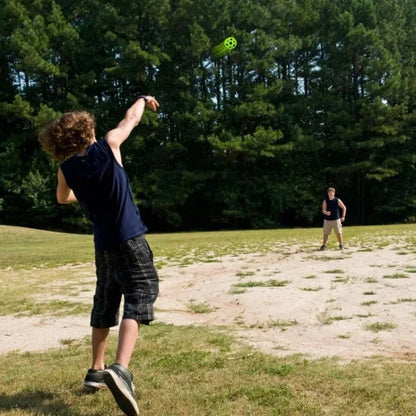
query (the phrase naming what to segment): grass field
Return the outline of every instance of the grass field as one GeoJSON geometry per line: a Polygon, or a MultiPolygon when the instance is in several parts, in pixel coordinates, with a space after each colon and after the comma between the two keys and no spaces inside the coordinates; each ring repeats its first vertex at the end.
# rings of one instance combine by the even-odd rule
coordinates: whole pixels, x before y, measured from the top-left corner
{"type": "MultiPolygon", "coordinates": [[[[364,416],[397,415],[415,415],[416,402],[414,362],[380,357],[341,364],[334,359],[311,360],[299,355],[282,358],[261,353],[237,342],[225,328],[183,327],[156,323],[143,329],[130,366],[141,398],[138,402],[143,415],[189,416],[292,415],[360,415],[364,416]]],[[[75,302],[57,302],[54,296],[45,296],[45,287],[53,280],[52,292],[69,297],[91,284],[71,266],[93,262],[92,236],[58,233],[0,225],[0,315],[10,316],[11,324],[13,316],[50,314],[58,316],[70,313],[84,314],[87,321],[89,306],[75,302]]],[[[89,338],[40,353],[12,353],[0,355],[0,415],[28,415],[97,416],[120,414],[109,391],[101,391],[96,394],[84,394],[81,384],[90,361],[89,338]]],[[[320,245],[321,229],[294,229],[200,233],[156,234],[148,236],[158,266],[214,261],[219,256],[276,250],[276,241],[279,247],[320,245]]],[[[414,245],[416,234],[416,225],[398,225],[378,227],[348,227],[348,244],[371,251],[398,240],[414,245]]],[[[113,357],[116,345],[114,336],[109,344],[109,355],[113,357]]]]}

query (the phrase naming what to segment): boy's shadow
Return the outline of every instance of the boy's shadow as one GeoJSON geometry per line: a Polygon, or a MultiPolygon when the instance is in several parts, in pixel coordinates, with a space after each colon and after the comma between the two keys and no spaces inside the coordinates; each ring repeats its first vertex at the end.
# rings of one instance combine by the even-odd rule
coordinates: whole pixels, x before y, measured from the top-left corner
{"type": "MultiPolygon", "coordinates": [[[[96,412],[90,411],[88,414],[69,408],[67,404],[63,402],[52,393],[40,390],[35,391],[18,393],[13,395],[1,394],[0,397],[0,415],[2,411],[25,410],[30,410],[33,414],[61,416],[102,416],[102,412],[96,412]]],[[[76,392],[76,395],[81,396],[87,394],[82,390],[76,392]]]]}

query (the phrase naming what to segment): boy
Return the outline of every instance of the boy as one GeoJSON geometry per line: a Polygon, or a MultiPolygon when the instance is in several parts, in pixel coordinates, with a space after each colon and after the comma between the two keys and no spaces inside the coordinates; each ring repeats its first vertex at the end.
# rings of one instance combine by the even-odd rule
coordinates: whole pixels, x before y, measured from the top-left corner
{"type": "Polygon", "coordinates": [[[154,97],[141,95],[128,110],[116,128],[108,132],[104,139],[97,141],[95,137],[95,123],[93,117],[85,112],[65,113],[40,132],[39,138],[42,148],[56,159],[62,162],[58,171],[57,200],[59,204],[68,204],[79,201],[85,216],[93,222],[97,282],[90,322],[92,327],[92,364],[84,380],[84,386],[88,388],[99,388],[108,386],[121,410],[130,416],[138,415],[139,411],[134,395],[134,387],[128,366],[138,337],[140,324],[148,324],[154,319],[153,306],[159,291],[158,275],[153,264],[153,254],[144,236],[147,229],[134,202],[128,177],[123,167],[120,147],[140,121],[146,107],[155,112],[160,105],[154,97]],[[114,364],[105,367],[105,353],[110,327],[118,325],[121,296],[124,296],[124,311],[119,330],[118,346],[114,364]]]}
{"type": "Polygon", "coordinates": [[[331,187],[327,189],[327,195],[326,199],[322,203],[322,212],[324,216],[323,237],[323,241],[322,245],[319,250],[323,251],[326,250],[326,244],[332,229],[333,228],[338,240],[339,244],[339,249],[343,251],[342,223],[345,219],[346,211],[346,207],[342,201],[339,198],[335,197],[335,189],[331,187]],[[340,208],[342,211],[342,216],[340,213],[340,208]]]}

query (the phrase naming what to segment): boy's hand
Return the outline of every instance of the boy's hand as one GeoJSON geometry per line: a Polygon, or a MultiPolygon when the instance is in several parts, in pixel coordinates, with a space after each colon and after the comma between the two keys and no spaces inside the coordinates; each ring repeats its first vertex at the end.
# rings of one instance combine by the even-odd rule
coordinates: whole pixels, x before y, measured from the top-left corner
{"type": "Polygon", "coordinates": [[[155,112],[158,108],[160,104],[159,103],[153,96],[147,96],[146,94],[145,99],[145,103],[146,107],[155,112]]]}

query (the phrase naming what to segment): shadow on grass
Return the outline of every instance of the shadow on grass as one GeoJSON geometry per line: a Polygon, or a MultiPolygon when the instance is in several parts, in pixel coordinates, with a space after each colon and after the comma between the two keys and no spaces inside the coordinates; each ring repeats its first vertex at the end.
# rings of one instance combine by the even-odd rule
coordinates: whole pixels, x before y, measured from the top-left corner
{"type": "MultiPolygon", "coordinates": [[[[83,411],[78,411],[69,407],[67,403],[64,403],[55,393],[39,390],[29,392],[25,392],[8,395],[2,394],[0,397],[0,414],[5,414],[2,412],[7,412],[11,414],[15,412],[20,415],[22,411],[27,411],[27,414],[34,415],[74,416],[103,416],[102,412],[97,410],[86,413],[83,411]]],[[[76,394],[80,396],[88,393],[80,389],[76,394]]]]}

